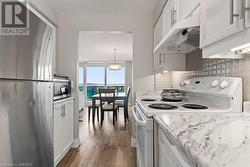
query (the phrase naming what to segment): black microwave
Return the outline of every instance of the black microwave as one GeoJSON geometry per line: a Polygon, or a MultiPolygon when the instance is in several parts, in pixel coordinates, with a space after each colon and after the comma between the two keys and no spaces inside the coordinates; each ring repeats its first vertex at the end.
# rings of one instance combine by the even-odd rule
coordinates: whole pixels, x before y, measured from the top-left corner
{"type": "Polygon", "coordinates": [[[69,77],[66,76],[54,75],[53,83],[54,85],[54,100],[58,100],[66,98],[71,96],[71,82],[69,78],[69,77]]]}

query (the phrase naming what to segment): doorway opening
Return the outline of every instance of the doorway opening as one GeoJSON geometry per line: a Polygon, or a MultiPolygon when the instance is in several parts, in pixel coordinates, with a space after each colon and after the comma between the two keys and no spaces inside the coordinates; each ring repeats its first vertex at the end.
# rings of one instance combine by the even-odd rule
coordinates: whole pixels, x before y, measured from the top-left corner
{"type": "Polygon", "coordinates": [[[133,52],[133,34],[129,32],[111,31],[80,31],[79,34],[79,85],[79,98],[80,122],[87,121],[82,115],[88,111],[88,106],[91,102],[92,96],[97,95],[100,88],[115,87],[118,92],[126,92],[128,87],[133,88],[132,82],[133,52]],[[119,70],[110,68],[110,64],[117,64],[120,66],[119,70]]]}

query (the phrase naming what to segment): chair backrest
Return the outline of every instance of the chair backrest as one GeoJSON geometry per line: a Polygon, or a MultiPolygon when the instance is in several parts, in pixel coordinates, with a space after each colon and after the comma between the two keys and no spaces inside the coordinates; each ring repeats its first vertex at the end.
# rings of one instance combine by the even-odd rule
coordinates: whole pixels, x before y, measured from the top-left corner
{"type": "Polygon", "coordinates": [[[127,89],[127,102],[129,99],[129,97],[131,89],[129,86],[127,89]]]}
{"type": "Polygon", "coordinates": [[[107,89],[115,89],[115,90],[118,95],[118,87],[114,86],[107,86],[107,89]]]}
{"type": "Polygon", "coordinates": [[[101,110],[103,105],[106,101],[107,102],[111,104],[112,103],[114,109],[115,107],[115,89],[99,89],[99,94],[100,100],[101,110]]]}
{"type": "Polygon", "coordinates": [[[127,87],[126,98],[126,103],[125,101],[126,105],[128,105],[129,97],[131,89],[130,87],[127,87]]]}

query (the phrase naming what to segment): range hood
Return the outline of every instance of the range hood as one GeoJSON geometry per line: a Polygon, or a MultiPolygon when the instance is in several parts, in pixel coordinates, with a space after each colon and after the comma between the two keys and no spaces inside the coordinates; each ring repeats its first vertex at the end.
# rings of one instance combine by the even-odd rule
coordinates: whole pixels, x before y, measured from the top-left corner
{"type": "Polygon", "coordinates": [[[154,52],[155,53],[181,53],[185,54],[190,52],[198,48],[199,48],[200,40],[200,16],[199,12],[194,12],[197,14],[191,15],[185,19],[180,21],[175,24],[169,32],[165,35],[160,43],[155,47],[154,52]]]}

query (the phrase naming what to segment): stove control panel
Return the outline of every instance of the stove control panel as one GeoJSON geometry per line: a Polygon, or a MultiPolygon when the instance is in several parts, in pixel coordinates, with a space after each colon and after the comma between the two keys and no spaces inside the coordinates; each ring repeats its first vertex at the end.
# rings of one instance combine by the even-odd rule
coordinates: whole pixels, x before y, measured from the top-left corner
{"type": "Polygon", "coordinates": [[[227,95],[232,95],[235,91],[237,89],[241,89],[242,85],[242,80],[241,78],[233,77],[219,77],[216,76],[212,77],[201,77],[193,78],[186,80],[182,81],[180,84],[180,90],[186,91],[208,93],[220,94],[227,95]]]}

